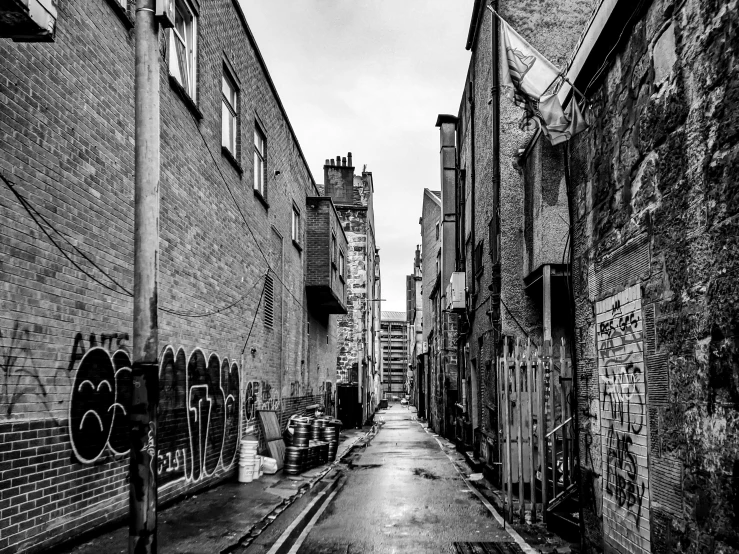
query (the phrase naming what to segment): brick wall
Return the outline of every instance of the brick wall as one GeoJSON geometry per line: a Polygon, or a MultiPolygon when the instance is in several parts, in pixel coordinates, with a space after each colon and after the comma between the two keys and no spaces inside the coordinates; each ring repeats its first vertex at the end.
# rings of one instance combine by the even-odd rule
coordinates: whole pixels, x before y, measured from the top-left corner
{"type": "MultiPolygon", "coordinates": [[[[35,224],[6,185],[0,185],[0,265],[0,380],[0,522],[0,552],[37,551],[127,514],[125,425],[120,408],[98,410],[130,395],[129,362],[132,304],[128,292],[133,289],[133,39],[129,21],[121,18],[106,0],[61,0],[54,44],[0,44],[0,171],[52,226],[41,224],[81,270],[73,265],[35,224]],[[91,397],[86,381],[101,385],[91,397]]],[[[293,202],[306,214],[305,197],[318,194],[278,99],[235,4],[229,0],[200,2],[197,95],[197,110],[171,85],[166,68],[165,36],[162,32],[160,231],[160,367],[159,455],[160,501],[170,500],[231,477],[239,430],[253,421],[256,409],[278,409],[283,419],[316,401],[327,380],[335,384],[336,320],[306,313],[303,281],[304,255],[289,241],[293,202]],[[239,135],[235,164],[220,152],[221,82],[224,52],[241,83],[239,135]],[[267,205],[252,193],[253,114],[257,114],[267,138],[267,205]],[[206,452],[191,452],[188,402],[206,398],[212,407],[206,452]],[[269,263],[273,270],[272,325],[265,316],[265,277],[269,263]],[[314,318],[312,344],[306,336],[306,317],[314,318]],[[242,299],[229,310],[203,316],[242,299]]]]}
{"type": "Polygon", "coordinates": [[[591,129],[573,141],[572,172],[577,213],[575,280],[577,299],[578,364],[582,482],[586,546],[589,551],[678,553],[697,552],[739,553],[739,390],[736,377],[738,329],[736,183],[739,137],[736,113],[739,79],[735,61],[739,52],[736,1],[654,0],[636,11],[601,78],[594,81],[588,93],[593,105],[587,114],[591,129]],[[623,340],[624,328],[631,338],[623,340]]]}

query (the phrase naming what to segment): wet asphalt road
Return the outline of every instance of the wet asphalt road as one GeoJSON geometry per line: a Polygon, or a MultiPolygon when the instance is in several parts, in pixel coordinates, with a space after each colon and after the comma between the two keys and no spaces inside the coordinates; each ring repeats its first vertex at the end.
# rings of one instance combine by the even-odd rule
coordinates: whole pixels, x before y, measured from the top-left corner
{"type": "MultiPolygon", "coordinates": [[[[350,455],[340,471],[340,484],[335,495],[297,552],[304,554],[415,553],[455,552],[453,542],[506,542],[512,540],[483,505],[469,490],[452,463],[431,434],[426,432],[415,420],[415,412],[393,404],[390,409],[377,415],[385,420],[385,424],[366,449],[360,448],[350,455]]],[[[250,547],[249,552],[264,552],[275,539],[282,525],[278,525],[250,547]]]]}

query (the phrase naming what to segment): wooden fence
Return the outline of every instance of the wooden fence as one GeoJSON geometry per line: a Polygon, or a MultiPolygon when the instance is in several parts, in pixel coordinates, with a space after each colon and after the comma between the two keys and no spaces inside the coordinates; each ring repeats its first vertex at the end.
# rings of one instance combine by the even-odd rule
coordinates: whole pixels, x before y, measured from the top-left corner
{"type": "Polygon", "coordinates": [[[574,455],[574,436],[572,393],[572,370],[563,338],[556,354],[550,341],[545,341],[542,347],[536,347],[529,341],[506,339],[503,356],[499,358],[497,374],[498,392],[498,421],[502,423],[499,458],[502,464],[502,480],[506,498],[505,516],[512,522],[514,517],[513,487],[518,486],[518,519],[524,523],[527,487],[532,522],[537,520],[537,503],[541,502],[541,517],[547,521],[547,506],[567,489],[573,481],[574,455]]]}

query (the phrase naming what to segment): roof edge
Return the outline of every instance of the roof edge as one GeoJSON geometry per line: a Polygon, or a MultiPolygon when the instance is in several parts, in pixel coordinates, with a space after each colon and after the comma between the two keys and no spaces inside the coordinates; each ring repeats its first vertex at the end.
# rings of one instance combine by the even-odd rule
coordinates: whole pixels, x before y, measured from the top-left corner
{"type": "Polygon", "coordinates": [[[433,191],[432,192],[429,188],[425,188],[424,190],[424,194],[427,195],[433,200],[440,206],[441,206],[441,199],[435,195],[433,191]]]}
{"type": "Polygon", "coordinates": [[[474,45],[481,20],[480,14],[484,5],[484,0],[475,0],[472,16],[465,48],[467,50],[471,50],[474,45]]]}
{"type": "Polygon", "coordinates": [[[280,97],[254,36],[248,24],[247,20],[238,0],[232,0],[232,3],[245,29],[248,38],[254,49],[257,60],[264,72],[267,81],[274,96],[280,110],[286,122],[301,158],[305,164],[307,172],[316,193],[320,196],[320,192],[317,187],[316,182],[298,139],[280,97]]]}

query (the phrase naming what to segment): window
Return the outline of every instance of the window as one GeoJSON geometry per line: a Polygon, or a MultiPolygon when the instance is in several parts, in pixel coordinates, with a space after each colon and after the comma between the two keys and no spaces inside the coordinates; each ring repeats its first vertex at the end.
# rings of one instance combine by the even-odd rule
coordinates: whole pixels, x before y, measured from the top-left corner
{"type": "Polygon", "coordinates": [[[339,253],[339,275],[342,280],[346,277],[344,275],[344,271],[345,261],[344,254],[341,250],[339,253]]]}
{"type": "Polygon", "coordinates": [[[185,0],[175,0],[175,24],[170,33],[169,50],[169,72],[180,84],[192,100],[196,100],[196,61],[197,19],[189,3],[185,0]]]}
{"type": "Polygon", "coordinates": [[[237,154],[238,118],[238,90],[233,77],[228,70],[224,66],[222,80],[222,146],[228,150],[235,158],[237,154]]]}
{"type": "Polygon", "coordinates": [[[440,236],[440,224],[437,222],[435,226],[435,236],[436,240],[438,240],[440,236]]]}
{"type": "Polygon", "coordinates": [[[481,239],[478,243],[475,249],[474,256],[474,269],[476,276],[480,277],[479,276],[484,269],[483,264],[483,242],[481,239]]]}
{"type": "Polygon", "coordinates": [[[258,192],[262,197],[266,199],[265,175],[266,145],[265,136],[255,121],[254,140],[254,190],[258,192]]]}
{"type": "Polygon", "coordinates": [[[293,203],[292,215],[291,232],[291,236],[294,243],[300,244],[300,212],[298,208],[293,203]]]}
{"type": "Polygon", "coordinates": [[[272,276],[267,275],[265,279],[264,290],[264,312],[263,314],[265,327],[272,329],[274,326],[274,282],[272,276]]]}
{"type": "Polygon", "coordinates": [[[332,232],[331,245],[331,261],[334,265],[338,263],[337,254],[337,245],[336,234],[332,232]]]}

